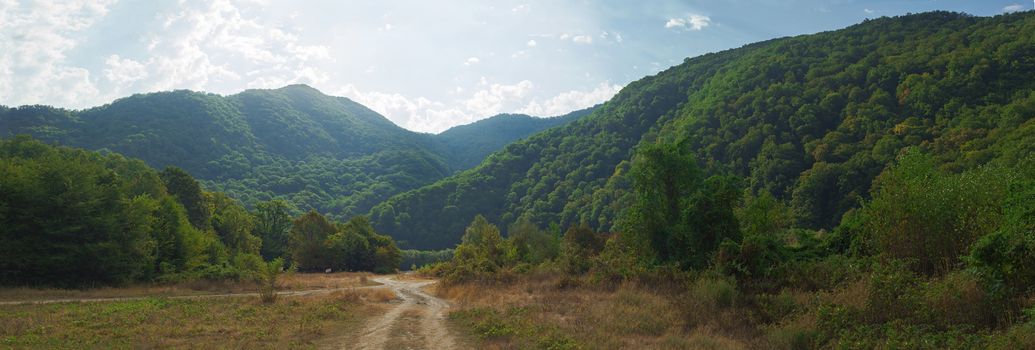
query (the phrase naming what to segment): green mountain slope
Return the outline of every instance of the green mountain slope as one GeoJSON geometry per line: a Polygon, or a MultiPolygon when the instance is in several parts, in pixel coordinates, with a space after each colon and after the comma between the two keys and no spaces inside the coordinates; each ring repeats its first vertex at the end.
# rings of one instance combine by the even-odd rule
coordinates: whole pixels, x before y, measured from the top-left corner
{"type": "Polygon", "coordinates": [[[548,118],[542,118],[519,114],[502,114],[474,122],[470,124],[453,127],[443,132],[432,136],[437,144],[439,151],[456,170],[463,170],[471,168],[477,165],[491,153],[512,142],[552,127],[566,124],[590,114],[595,107],[576,111],[560,116],[548,118]]]}
{"type": "Polygon", "coordinates": [[[839,31],[772,40],[685,60],[683,64],[635,82],[583,119],[506,146],[475,168],[394,197],[374,207],[371,213],[377,228],[394,236],[408,247],[439,248],[454,245],[473,216],[480,213],[496,223],[509,224],[525,213],[540,225],[555,222],[565,226],[585,220],[598,230],[608,231],[628,198],[627,165],[639,143],[675,142],[694,154],[708,173],[731,173],[742,178],[746,187],[755,192],[767,191],[792,205],[799,226],[818,229],[836,226],[843,214],[868,195],[873,178],[907,146],[918,146],[937,157],[943,169],[960,170],[991,162],[1015,163],[1035,149],[1035,13],[1018,13],[986,18],[943,12],[871,20],[839,31]]]}
{"type": "Polygon", "coordinates": [[[479,134],[491,135],[496,140],[511,140],[572,119],[548,119],[516,129],[513,123],[484,123],[442,136],[417,133],[400,128],[379,114],[346,98],[327,96],[305,85],[293,85],[273,90],[250,90],[234,95],[226,96],[188,91],[176,91],[135,95],[117,100],[110,104],[80,111],[72,111],[44,106],[0,107],[0,137],[29,134],[41,140],[94,150],[109,150],[140,159],[157,168],[173,165],[183,168],[203,182],[209,190],[226,192],[249,205],[273,198],[285,198],[301,209],[313,208],[341,219],[368,212],[370,207],[394,194],[430,183],[481,159],[475,159],[498,149],[503,143],[479,141],[479,134]],[[469,140],[475,140],[464,148],[456,147],[469,140]],[[496,127],[509,127],[497,133],[496,127]]]}

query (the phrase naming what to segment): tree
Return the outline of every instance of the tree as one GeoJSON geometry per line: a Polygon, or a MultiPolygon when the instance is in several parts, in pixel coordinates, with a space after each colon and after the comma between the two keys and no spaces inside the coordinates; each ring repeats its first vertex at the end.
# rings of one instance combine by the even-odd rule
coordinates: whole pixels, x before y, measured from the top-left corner
{"type": "Polygon", "coordinates": [[[256,205],[255,222],[255,227],[253,232],[261,239],[261,254],[264,259],[271,260],[276,258],[285,256],[287,245],[288,247],[289,232],[292,226],[291,208],[287,202],[279,199],[269,201],[261,202],[256,205]]]}
{"type": "Polygon", "coordinates": [[[209,221],[211,217],[211,211],[205,200],[204,195],[199,183],[185,171],[177,167],[170,166],[164,169],[160,174],[161,178],[164,183],[169,194],[173,195],[186,211],[190,223],[196,228],[201,230],[205,230],[209,228],[209,221]]]}
{"type": "Polygon", "coordinates": [[[255,223],[255,219],[241,204],[223,193],[206,193],[207,201],[213,204],[213,210],[211,223],[223,244],[228,248],[231,255],[244,254],[259,254],[261,243],[261,239],[252,234],[255,223]]]}
{"type": "Polygon", "coordinates": [[[583,222],[578,225],[569,227],[565,233],[561,246],[561,260],[568,272],[576,274],[585,272],[589,270],[591,262],[591,258],[599,254],[604,248],[606,242],[605,238],[593,231],[587,224],[583,222]]]}
{"type": "Polygon", "coordinates": [[[1007,170],[987,167],[967,171],[960,174],[948,174],[938,170],[932,157],[916,149],[911,149],[875,180],[872,200],[864,205],[864,231],[879,254],[885,258],[904,260],[914,272],[929,275],[940,275],[961,265],[960,257],[966,255],[975,241],[993,232],[1003,220],[1002,203],[1007,198],[1006,191],[1012,176],[1007,170]]]}
{"type": "Polygon", "coordinates": [[[396,270],[402,259],[402,253],[389,236],[376,233],[368,217],[364,216],[357,216],[340,226],[339,231],[327,239],[327,245],[330,249],[333,263],[336,268],[357,271],[373,271],[379,273],[388,273],[396,270]]]}
{"type": "Polygon", "coordinates": [[[767,191],[763,190],[756,196],[748,192],[744,201],[743,205],[735,210],[735,214],[740,225],[741,232],[744,236],[761,235],[770,235],[778,233],[790,227],[791,221],[792,220],[790,210],[786,205],[775,198],[767,191]]]}
{"type": "Polygon", "coordinates": [[[644,242],[650,249],[648,259],[662,264],[673,263],[683,267],[698,268],[707,264],[711,255],[725,239],[739,240],[740,234],[733,210],[738,204],[740,193],[737,179],[729,176],[712,176],[704,180],[693,156],[682,143],[662,143],[645,145],[637,152],[631,170],[636,201],[623,217],[621,226],[631,240],[644,242]]]}
{"type": "Polygon", "coordinates": [[[323,269],[331,265],[329,254],[325,241],[328,237],[336,232],[335,226],[322,215],[314,210],[311,211],[295,219],[290,232],[289,249],[290,256],[295,265],[301,270],[307,270],[311,271],[323,269]]]}
{"type": "Polygon", "coordinates": [[[514,254],[513,260],[520,261],[532,264],[538,264],[556,258],[560,252],[560,242],[559,237],[550,234],[540,229],[532,221],[529,215],[522,215],[517,221],[508,228],[508,239],[514,254]]]}

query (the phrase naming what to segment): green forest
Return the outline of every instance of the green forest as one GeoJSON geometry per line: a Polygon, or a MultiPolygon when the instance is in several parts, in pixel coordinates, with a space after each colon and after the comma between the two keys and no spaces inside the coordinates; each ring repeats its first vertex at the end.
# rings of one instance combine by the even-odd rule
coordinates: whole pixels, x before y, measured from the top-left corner
{"type": "Polygon", "coordinates": [[[679,319],[628,321],[605,308],[621,335],[634,340],[676,335],[685,338],[700,333],[764,349],[1014,349],[1035,347],[1035,11],[984,17],[942,11],[872,19],[840,30],[770,40],[697,57],[629,84],[605,104],[549,119],[506,114],[434,135],[409,132],[359,104],[297,85],[275,90],[250,90],[230,96],[180,91],[131,96],[100,107],[75,112],[36,105],[0,110],[0,285],[76,287],[204,279],[244,279],[283,263],[303,271],[368,271],[388,273],[411,268],[439,280],[444,294],[464,290],[450,319],[489,343],[528,337],[527,348],[581,349],[555,322],[583,325],[573,315],[590,309],[591,295],[610,295],[638,310],[655,298],[679,319]],[[516,286],[519,291],[494,309],[472,307],[476,294],[516,286]],[[504,307],[515,300],[577,305],[559,316],[535,318],[549,306],[504,307]],[[542,302],[535,293],[570,297],[542,302]]]}
{"type": "Polygon", "coordinates": [[[522,115],[501,115],[472,124],[455,127],[437,135],[417,133],[400,128],[376,112],[343,97],[330,97],[306,85],[292,85],[274,90],[250,90],[229,96],[187,91],[176,91],[133,95],[96,108],[73,111],[44,106],[0,107],[0,137],[28,134],[42,141],[99,151],[109,151],[140,159],[158,170],[171,165],[184,169],[211,190],[223,192],[251,208],[263,201],[281,199],[302,210],[314,209],[342,221],[368,212],[371,207],[392,195],[422,186],[475,165],[490,153],[511,142],[545,129],[571,122],[587,114],[588,109],[553,118],[539,118],[522,115]]]}
{"type": "Polygon", "coordinates": [[[127,284],[131,282],[199,280],[236,280],[252,278],[266,261],[285,260],[300,270],[394,271],[401,261],[401,252],[390,237],[376,233],[365,216],[357,216],[344,223],[336,223],[313,211],[295,217],[296,210],[283,200],[260,202],[252,212],[224,193],[205,191],[193,177],[179,168],[170,167],[158,172],[141,161],[113,153],[101,153],[44,144],[27,136],[0,141],[0,243],[0,251],[5,257],[0,264],[0,284],[7,286],[44,286],[77,287],[127,284]]]}
{"type": "Polygon", "coordinates": [[[374,207],[371,214],[375,227],[414,248],[435,249],[451,247],[463,233],[464,224],[480,213],[490,221],[508,225],[524,214],[541,227],[554,222],[564,227],[584,222],[597,231],[613,231],[617,217],[634,203],[629,167],[638,149],[657,143],[680,144],[695,157],[705,174],[735,176],[754,196],[768,194],[790,207],[794,227],[829,231],[838,225],[843,215],[869,198],[874,179],[905,149],[916,146],[933,157],[940,170],[959,172],[994,162],[1014,166],[1033,152],[1035,94],[1033,38],[1035,18],[1023,13],[984,18],[944,11],[902,17],[873,19],[838,31],[759,42],[737,49],[695,57],[658,74],[634,82],[583,119],[506,146],[477,167],[415,190],[399,194],[374,207]]]}

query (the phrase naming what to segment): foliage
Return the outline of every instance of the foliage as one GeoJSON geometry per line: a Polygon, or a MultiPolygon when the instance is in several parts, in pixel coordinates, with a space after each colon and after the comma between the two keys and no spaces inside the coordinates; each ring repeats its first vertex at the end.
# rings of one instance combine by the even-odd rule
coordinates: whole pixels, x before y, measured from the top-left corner
{"type": "Polygon", "coordinates": [[[288,249],[292,262],[302,271],[318,271],[329,267],[331,260],[330,252],[324,244],[328,237],[337,231],[333,223],[314,210],[294,219],[290,233],[290,237],[288,249]]]}
{"type": "Polygon", "coordinates": [[[170,166],[166,168],[159,174],[163,181],[169,194],[173,196],[186,210],[190,223],[196,228],[200,230],[206,230],[212,214],[206,203],[203,192],[199,183],[186,172],[179,168],[170,166]]]}
{"type": "Polygon", "coordinates": [[[226,258],[222,243],[213,232],[200,230],[190,224],[183,206],[169,193],[159,174],[139,161],[127,159],[117,154],[106,155],[69,148],[49,146],[26,136],[0,142],[0,251],[6,257],[0,264],[0,279],[4,285],[40,285],[79,286],[98,284],[118,284],[201,270],[226,258]]]}
{"type": "Polygon", "coordinates": [[[868,198],[873,179],[907,147],[917,146],[929,153],[939,168],[956,172],[1000,159],[1014,165],[1033,152],[1035,80],[1027,79],[1035,70],[1029,60],[1035,15],[1020,13],[983,18],[943,11],[892,18],[875,19],[837,31],[772,40],[685,60],[682,64],[629,84],[619,94],[584,118],[506,146],[473,169],[392,197],[370,211],[376,228],[420,248],[445,248],[458,239],[468,218],[480,213],[490,220],[507,224],[526,214],[540,227],[553,222],[565,227],[585,221],[598,231],[613,231],[616,217],[623,211],[630,185],[627,165],[638,145],[684,142],[685,153],[692,153],[705,173],[737,175],[752,193],[767,192],[790,207],[796,227],[815,230],[835,228],[843,215],[868,198]]]}
{"type": "Polygon", "coordinates": [[[396,270],[402,259],[401,251],[390,237],[376,233],[366,216],[357,216],[340,225],[336,225],[318,212],[311,211],[294,220],[290,233],[289,252],[295,267],[305,271],[321,271],[327,269],[342,271],[373,271],[379,273],[389,273],[396,270]]]}
{"type": "Polygon", "coordinates": [[[488,155],[502,148],[508,144],[547,129],[569,123],[591,113],[595,107],[571,112],[562,116],[543,118],[519,114],[502,114],[483,119],[470,124],[455,126],[434,136],[437,143],[438,154],[441,154],[455,171],[473,168],[483,161],[488,155]]]}
{"type": "Polygon", "coordinates": [[[402,257],[399,268],[401,270],[417,270],[423,267],[451,260],[455,252],[453,249],[447,249],[431,251],[413,250],[404,250],[401,250],[402,257]]]}
{"type": "MultiPolygon", "coordinates": [[[[248,90],[235,95],[227,96],[188,91],[175,91],[133,95],[102,106],[79,111],[72,111],[44,106],[0,107],[0,137],[28,134],[45,141],[92,150],[109,150],[142,160],[156,168],[177,167],[194,176],[209,190],[222,191],[253,209],[260,202],[278,199],[300,210],[316,209],[340,220],[366,213],[372,206],[394,194],[422,186],[455,172],[474,166],[490,153],[510,142],[546,128],[567,123],[586,114],[579,112],[556,118],[535,118],[519,115],[503,116],[436,135],[417,133],[400,128],[381,115],[346,98],[327,96],[306,85],[292,85],[274,90],[248,90]]],[[[193,191],[194,198],[180,198],[196,226],[204,221],[203,207],[195,207],[197,191],[193,191]]],[[[176,185],[170,185],[170,192],[183,197],[176,185]]]]}
{"type": "Polygon", "coordinates": [[[279,257],[268,262],[263,262],[258,265],[257,278],[257,282],[259,285],[259,290],[260,300],[264,303],[269,304],[275,302],[277,294],[276,293],[276,287],[278,278],[284,271],[284,260],[279,257]]]}
{"type": "Polygon", "coordinates": [[[630,239],[646,241],[650,248],[649,255],[659,264],[674,264],[685,267],[699,268],[705,266],[721,242],[728,239],[739,240],[740,232],[733,210],[740,200],[740,191],[737,187],[735,179],[723,176],[712,176],[703,180],[692,154],[684,151],[682,145],[672,144],[645,145],[639,150],[631,168],[635,203],[622,219],[621,230],[637,236],[630,239]]]}
{"type": "Polygon", "coordinates": [[[523,262],[528,264],[537,265],[557,258],[560,253],[560,238],[558,234],[544,231],[535,225],[528,216],[522,216],[513,224],[508,229],[508,239],[514,256],[509,258],[510,260],[523,262]]]}
{"type": "Polygon", "coordinates": [[[972,247],[967,259],[968,265],[974,268],[998,286],[1006,287],[1001,292],[1008,294],[1018,294],[1035,291],[1035,267],[1032,263],[1035,259],[1035,174],[1030,170],[1035,163],[1027,162],[1028,172],[1008,185],[1008,194],[1004,203],[1003,222],[996,231],[979,239],[972,247]]]}
{"type": "Polygon", "coordinates": [[[606,239],[592,230],[585,222],[577,226],[572,226],[567,229],[565,233],[561,245],[560,262],[569,273],[578,274],[589,271],[592,261],[591,259],[599,254],[604,248],[606,243],[606,239]]]}
{"type": "Polygon", "coordinates": [[[1011,181],[1009,171],[987,167],[968,171],[960,174],[946,174],[938,170],[930,157],[914,149],[906,152],[897,162],[876,179],[873,199],[864,206],[866,233],[871,238],[879,253],[889,258],[907,260],[914,271],[926,274],[939,274],[960,267],[960,257],[966,254],[975,241],[994,231],[1002,220],[1001,204],[1006,194],[1005,184],[1011,181]]]}
{"type": "Polygon", "coordinates": [[[293,223],[291,214],[294,210],[286,201],[275,199],[276,200],[267,201],[256,204],[255,218],[255,226],[254,233],[261,239],[262,243],[260,251],[263,258],[269,260],[286,255],[289,238],[289,233],[293,223]]]}

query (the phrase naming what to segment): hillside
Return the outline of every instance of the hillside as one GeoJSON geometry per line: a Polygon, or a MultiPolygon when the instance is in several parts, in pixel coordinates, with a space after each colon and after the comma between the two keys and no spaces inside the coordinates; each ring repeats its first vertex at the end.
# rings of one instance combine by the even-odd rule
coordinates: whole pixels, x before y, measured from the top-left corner
{"type": "Polygon", "coordinates": [[[378,231],[389,233],[407,247],[438,248],[453,246],[476,213],[504,226],[527,214],[540,226],[556,222],[563,227],[583,220],[599,231],[610,231],[618,212],[628,207],[628,165],[638,146],[657,142],[676,143],[694,155],[707,174],[735,174],[752,193],[768,192],[791,206],[797,227],[828,230],[838,224],[843,214],[869,196],[872,181],[905,147],[916,146],[933,155],[941,168],[955,172],[991,162],[1013,165],[1035,150],[1035,59],[1035,14],[1027,12],[985,18],[945,12],[929,13],[871,20],[837,31],[767,41],[689,59],[658,74],[632,83],[585,118],[506,146],[472,169],[389,199],[370,211],[378,231]]]}
{"type": "Polygon", "coordinates": [[[433,136],[440,152],[456,171],[469,169],[477,165],[491,153],[500,149],[507,144],[549,128],[569,123],[591,113],[595,107],[575,111],[562,116],[542,118],[519,114],[501,114],[469,124],[453,127],[433,136]]]}
{"type": "Polygon", "coordinates": [[[178,166],[201,180],[209,190],[225,192],[249,205],[273,198],[285,198],[301,211],[312,208],[342,219],[367,212],[370,207],[394,194],[430,183],[478,161],[504,144],[548,127],[565,123],[579,116],[544,119],[521,116],[464,127],[439,136],[417,133],[400,128],[381,115],[346,98],[328,96],[306,85],[293,85],[273,90],[248,90],[235,95],[227,96],[188,91],[176,91],[134,95],[102,106],[79,111],[72,111],[44,106],[0,107],[0,138],[25,133],[44,141],[93,150],[108,150],[143,160],[152,167],[178,166]]]}

